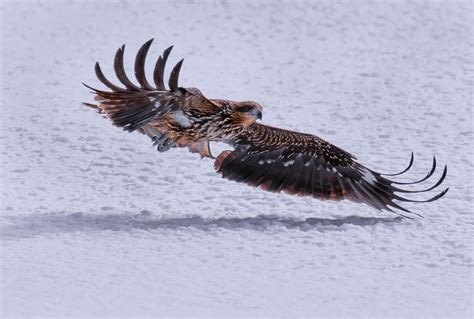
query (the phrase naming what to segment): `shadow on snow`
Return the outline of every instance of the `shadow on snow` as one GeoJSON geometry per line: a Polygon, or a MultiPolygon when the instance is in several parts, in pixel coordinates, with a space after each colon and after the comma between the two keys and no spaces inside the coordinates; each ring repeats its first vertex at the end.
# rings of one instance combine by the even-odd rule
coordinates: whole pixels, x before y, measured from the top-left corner
{"type": "Polygon", "coordinates": [[[288,229],[298,229],[304,231],[315,229],[321,231],[339,228],[346,225],[367,226],[378,224],[389,224],[398,223],[405,219],[401,217],[385,218],[350,216],[339,218],[308,218],[302,219],[272,215],[260,215],[253,217],[230,217],[206,218],[196,215],[181,217],[160,217],[147,213],[130,215],[124,214],[113,214],[101,215],[78,213],[69,214],[64,212],[38,215],[16,216],[5,216],[6,223],[0,229],[2,239],[25,238],[43,234],[95,231],[129,231],[139,229],[144,230],[167,229],[194,228],[207,231],[220,228],[232,230],[239,230],[246,229],[258,231],[281,227],[288,229]]]}

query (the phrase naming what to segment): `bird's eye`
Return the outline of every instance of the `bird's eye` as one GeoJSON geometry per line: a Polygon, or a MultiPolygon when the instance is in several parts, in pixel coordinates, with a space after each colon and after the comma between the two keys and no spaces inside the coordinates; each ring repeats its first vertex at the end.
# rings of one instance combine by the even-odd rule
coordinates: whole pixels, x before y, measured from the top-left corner
{"type": "Polygon", "coordinates": [[[249,112],[253,110],[254,108],[253,106],[249,105],[245,105],[243,106],[239,106],[236,110],[239,112],[249,112]]]}

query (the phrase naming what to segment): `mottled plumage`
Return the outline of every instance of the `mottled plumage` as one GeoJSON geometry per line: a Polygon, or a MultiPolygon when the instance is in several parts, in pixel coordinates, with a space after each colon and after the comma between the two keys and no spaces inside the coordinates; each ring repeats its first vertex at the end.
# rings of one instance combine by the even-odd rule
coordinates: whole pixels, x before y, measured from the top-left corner
{"type": "Polygon", "coordinates": [[[154,141],[160,151],[165,151],[173,147],[188,147],[191,152],[198,152],[203,157],[213,158],[209,148],[209,141],[225,142],[235,148],[231,151],[223,151],[215,160],[214,167],[224,178],[262,188],[269,191],[310,196],[320,199],[348,200],[367,204],[379,210],[388,210],[407,217],[399,212],[413,213],[395,202],[427,202],[436,200],[446,194],[448,188],[428,200],[420,201],[404,198],[398,193],[421,193],[435,189],[444,181],[447,171],[446,165],[441,177],[436,184],[429,188],[419,191],[401,189],[396,185],[415,184],[425,181],[435,172],[436,162],[434,158],[432,169],[426,177],[413,183],[400,183],[387,178],[400,175],[409,170],[413,163],[413,153],[408,168],[397,174],[381,174],[361,165],[354,156],[316,136],[272,127],[255,122],[262,116],[262,108],[258,103],[250,101],[238,102],[219,99],[208,99],[198,89],[178,87],[178,79],[183,60],[179,61],[171,71],[167,90],[164,83],[165,66],[172,47],[167,48],[158,59],[153,74],[154,87],[146,78],[144,68],[146,55],[153,40],[149,40],[138,51],[135,61],[135,76],[139,85],[134,84],[127,76],[124,70],[123,59],[125,45],[118,49],[114,62],[114,69],[117,77],[124,87],[115,85],[104,76],[98,63],[95,67],[97,77],[110,91],[99,90],[89,87],[96,95],[97,104],[84,103],[98,110],[111,120],[113,124],[130,132],[138,131],[147,135],[154,141]]]}

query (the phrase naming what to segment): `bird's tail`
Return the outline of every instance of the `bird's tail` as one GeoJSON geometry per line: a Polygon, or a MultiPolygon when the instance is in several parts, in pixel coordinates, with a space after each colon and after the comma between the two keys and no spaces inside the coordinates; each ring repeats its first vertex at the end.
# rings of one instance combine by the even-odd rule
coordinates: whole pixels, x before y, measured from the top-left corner
{"type": "Polygon", "coordinates": [[[85,84],[83,84],[95,93],[95,99],[98,103],[97,104],[89,103],[82,103],[86,106],[95,109],[100,113],[103,114],[113,122],[113,124],[130,132],[137,130],[155,118],[159,114],[160,110],[159,105],[154,97],[148,92],[127,92],[127,94],[119,92],[108,92],[95,89],[85,84]]]}
{"type": "Polygon", "coordinates": [[[117,50],[114,60],[114,70],[118,80],[125,86],[123,87],[114,84],[106,78],[97,62],[95,66],[95,73],[100,82],[112,91],[105,91],[93,88],[85,84],[83,84],[94,92],[97,103],[83,103],[87,106],[97,110],[113,121],[113,124],[131,132],[141,128],[148,123],[157,117],[166,113],[173,104],[172,100],[179,94],[178,79],[180,70],[183,60],[179,61],[172,70],[169,80],[169,90],[167,90],[164,84],[164,71],[166,62],[172,46],[165,50],[158,60],[153,73],[154,87],[147,80],[145,74],[145,62],[146,56],[153,39],[142,45],[136,56],[134,72],[139,85],[133,83],[126,74],[123,61],[124,56],[125,44],[117,50]]]}

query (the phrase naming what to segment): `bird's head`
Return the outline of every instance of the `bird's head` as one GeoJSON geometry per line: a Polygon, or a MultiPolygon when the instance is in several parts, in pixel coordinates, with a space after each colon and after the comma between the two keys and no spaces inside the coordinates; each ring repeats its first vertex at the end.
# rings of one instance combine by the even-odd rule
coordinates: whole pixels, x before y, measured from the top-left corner
{"type": "Polygon", "coordinates": [[[226,113],[232,118],[235,123],[241,124],[245,126],[248,126],[254,123],[258,120],[262,119],[262,106],[256,102],[250,101],[237,102],[233,101],[224,101],[223,107],[224,107],[226,113]]]}

